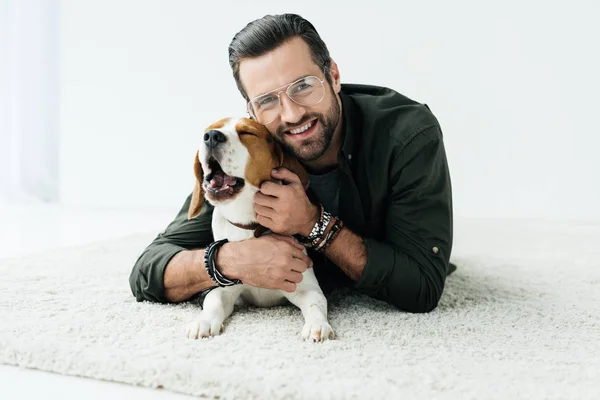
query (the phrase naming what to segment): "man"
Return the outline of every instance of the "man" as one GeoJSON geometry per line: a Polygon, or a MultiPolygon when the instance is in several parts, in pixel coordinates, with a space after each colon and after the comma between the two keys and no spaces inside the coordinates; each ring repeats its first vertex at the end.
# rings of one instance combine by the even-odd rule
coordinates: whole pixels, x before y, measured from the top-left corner
{"type": "MultiPolygon", "coordinates": [[[[266,181],[254,198],[258,222],[276,233],[249,240],[222,245],[216,256],[216,267],[225,277],[259,287],[293,291],[301,273],[313,263],[300,252],[303,248],[291,235],[308,236],[318,222],[321,208],[345,223],[323,253],[310,250],[316,274],[326,294],[337,287],[349,287],[408,312],[429,312],[437,306],[449,271],[453,229],[451,184],[440,125],[428,108],[388,88],[340,83],[340,71],[312,24],[297,15],[266,16],[249,24],[234,37],[229,47],[229,60],[239,90],[248,103],[248,113],[268,129],[283,147],[298,158],[310,174],[310,188],[306,195],[297,176],[287,169],[274,170],[272,177],[284,182],[283,186],[266,181]]],[[[191,194],[175,219],[144,251],[135,264],[129,281],[137,301],[181,302],[193,298],[215,286],[204,269],[204,248],[212,242],[210,204],[206,204],[198,218],[186,220],[191,194]]]]}

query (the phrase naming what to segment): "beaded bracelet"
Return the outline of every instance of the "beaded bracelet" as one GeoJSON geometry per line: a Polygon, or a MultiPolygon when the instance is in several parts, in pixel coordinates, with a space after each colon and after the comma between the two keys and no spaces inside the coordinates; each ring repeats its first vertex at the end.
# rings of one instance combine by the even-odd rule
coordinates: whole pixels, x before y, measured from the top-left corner
{"type": "Polygon", "coordinates": [[[222,287],[237,285],[242,283],[242,281],[237,279],[233,280],[226,277],[216,268],[216,264],[215,260],[218,249],[223,245],[229,241],[226,239],[221,239],[223,240],[215,241],[205,248],[204,261],[205,268],[208,274],[211,279],[217,286],[222,287]]]}
{"type": "Polygon", "coordinates": [[[336,217],[334,217],[335,219],[334,225],[332,227],[325,237],[323,237],[321,241],[316,245],[315,250],[320,252],[324,252],[326,248],[330,245],[340,232],[344,225],[343,221],[336,217]]]}
{"type": "Polygon", "coordinates": [[[322,204],[318,204],[320,208],[319,218],[317,222],[315,224],[309,235],[305,239],[310,242],[312,241],[319,236],[319,232],[323,223],[325,212],[324,208],[322,204]]]}
{"type": "Polygon", "coordinates": [[[325,230],[330,220],[324,221],[328,213],[324,209],[323,205],[319,203],[318,205],[320,208],[320,214],[318,219],[313,228],[308,236],[303,236],[299,234],[295,235],[295,236],[299,241],[301,243],[307,247],[312,247],[312,243],[316,240],[319,239],[325,230]]]}
{"type": "Polygon", "coordinates": [[[323,220],[319,227],[318,234],[315,239],[311,241],[309,247],[313,248],[319,244],[323,238],[326,230],[332,217],[331,214],[325,211],[323,215],[323,220]]]}

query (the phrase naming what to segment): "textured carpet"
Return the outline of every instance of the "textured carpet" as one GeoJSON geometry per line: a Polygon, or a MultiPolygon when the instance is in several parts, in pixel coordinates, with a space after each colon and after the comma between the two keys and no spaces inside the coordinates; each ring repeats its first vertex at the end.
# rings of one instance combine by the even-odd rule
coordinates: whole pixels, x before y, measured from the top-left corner
{"type": "Polygon", "coordinates": [[[132,264],[155,233],[0,261],[0,362],[59,373],[165,389],[198,396],[229,398],[398,398],[455,399],[558,398],[597,399],[600,393],[600,224],[458,220],[453,258],[459,269],[449,277],[439,308],[428,314],[407,314],[360,295],[340,292],[330,299],[330,322],[337,334],[337,340],[316,344],[302,342],[298,337],[303,324],[300,312],[293,306],[270,309],[238,308],[220,337],[195,341],[184,338],[184,327],[199,311],[194,304],[166,305],[136,302],[130,293],[127,280],[132,264]]]}

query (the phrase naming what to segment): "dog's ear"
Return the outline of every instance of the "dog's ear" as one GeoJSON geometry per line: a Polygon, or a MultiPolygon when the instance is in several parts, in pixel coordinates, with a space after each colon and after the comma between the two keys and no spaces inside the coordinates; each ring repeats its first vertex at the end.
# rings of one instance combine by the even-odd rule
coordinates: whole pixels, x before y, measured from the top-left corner
{"type": "Polygon", "coordinates": [[[188,211],[188,219],[196,218],[200,213],[203,207],[205,201],[202,186],[204,180],[204,176],[202,167],[199,160],[199,152],[197,152],[195,156],[194,165],[194,172],[196,179],[195,187],[193,192],[192,197],[188,211]]]}
{"type": "Polygon", "coordinates": [[[278,167],[284,167],[289,170],[296,174],[300,179],[305,190],[307,190],[309,186],[309,177],[307,172],[300,162],[299,162],[295,156],[291,155],[282,149],[278,143],[275,143],[275,154],[278,159],[278,167]]]}

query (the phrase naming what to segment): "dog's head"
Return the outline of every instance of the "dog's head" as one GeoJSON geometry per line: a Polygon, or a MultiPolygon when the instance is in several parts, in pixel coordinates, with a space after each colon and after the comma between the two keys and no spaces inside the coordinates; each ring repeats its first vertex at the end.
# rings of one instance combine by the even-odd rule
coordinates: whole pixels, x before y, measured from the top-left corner
{"type": "Polygon", "coordinates": [[[194,173],[196,177],[196,182],[188,212],[188,219],[195,218],[201,212],[205,199],[215,206],[230,203],[238,199],[251,199],[264,181],[271,180],[271,172],[273,168],[283,166],[298,175],[306,189],[308,185],[308,176],[305,170],[296,158],[283,151],[279,144],[275,141],[266,128],[253,120],[245,118],[225,118],[211,125],[205,130],[194,160],[194,173]]]}

